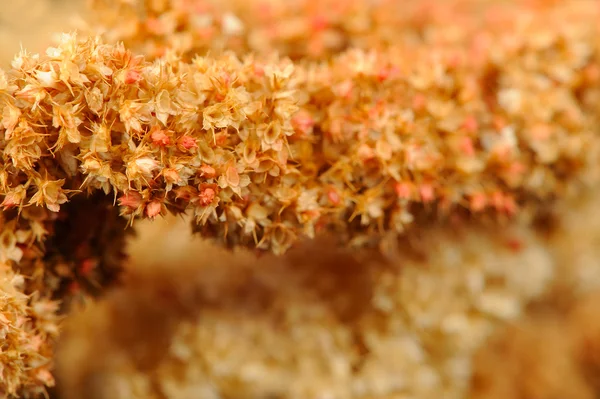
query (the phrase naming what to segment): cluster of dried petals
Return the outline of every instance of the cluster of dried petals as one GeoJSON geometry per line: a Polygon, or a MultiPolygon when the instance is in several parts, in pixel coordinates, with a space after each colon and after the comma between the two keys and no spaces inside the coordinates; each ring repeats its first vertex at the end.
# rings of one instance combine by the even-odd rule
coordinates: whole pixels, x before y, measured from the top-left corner
{"type": "Polygon", "coordinates": [[[70,196],[82,191],[112,193],[119,199],[123,214],[156,217],[166,208],[192,207],[199,222],[214,221],[224,206],[248,202],[249,190],[266,192],[294,168],[288,164],[288,137],[294,133],[291,120],[297,108],[294,101],[293,64],[284,61],[268,65],[263,73],[257,75],[253,61],[241,61],[229,55],[216,59],[197,59],[188,65],[178,61],[146,63],[120,46],[105,45],[92,38],[81,42],[66,34],[58,48],[49,49],[45,57],[20,55],[13,61],[13,70],[4,76],[2,111],[4,115],[0,143],[3,153],[1,168],[3,208],[23,209],[32,206],[44,206],[52,212],[57,212],[70,196]],[[132,70],[136,71],[136,81],[120,79],[132,70]]]}
{"type": "Polygon", "coordinates": [[[78,302],[100,293],[103,287],[112,281],[122,265],[126,221],[119,217],[117,209],[103,195],[100,199],[87,198],[82,202],[77,199],[56,213],[37,206],[25,207],[19,215],[16,209],[5,210],[0,215],[0,397],[33,398],[44,397],[47,387],[53,386],[54,380],[51,373],[54,344],[59,332],[59,314],[78,302]]]}
{"type": "MultiPolygon", "coordinates": [[[[69,297],[75,297],[85,292],[95,292],[111,278],[120,267],[124,259],[123,246],[126,235],[132,231],[124,231],[127,221],[119,217],[119,211],[114,207],[112,198],[101,195],[90,197],[82,196],[65,205],[56,213],[45,206],[30,205],[19,208],[20,202],[12,204],[6,200],[15,197],[8,194],[2,204],[3,210],[0,216],[0,261],[10,264],[26,278],[23,288],[26,294],[38,293],[42,298],[65,300],[69,297]],[[89,271],[90,265],[95,265],[89,271]],[[78,287],[82,284],[87,287],[78,287]]],[[[9,181],[14,182],[19,174],[11,174],[9,181]]]]}
{"type": "MultiPolygon", "coordinates": [[[[426,1],[400,1],[303,0],[291,6],[285,2],[139,1],[93,1],[108,29],[102,32],[109,42],[121,40],[143,56],[93,37],[81,40],[70,34],[43,56],[21,53],[14,59],[11,70],[0,74],[0,260],[27,277],[21,292],[40,292],[43,298],[72,296],[84,283],[97,288],[122,260],[122,227],[111,207],[117,204],[122,217],[155,219],[168,211],[193,214],[197,230],[236,245],[253,246],[281,254],[302,237],[312,237],[331,228],[341,240],[361,245],[390,233],[384,247],[421,217],[462,214],[516,216],[522,207],[536,206],[598,181],[597,159],[600,86],[599,6],[592,0],[575,2],[509,1],[494,5],[485,0],[459,0],[442,5],[426,1]],[[72,220],[83,224],[67,235],[72,220]],[[273,50],[295,61],[271,57],[273,50]],[[98,199],[90,209],[90,193],[98,199]],[[118,29],[111,16],[119,15],[118,29]]],[[[483,311],[500,306],[503,318],[515,309],[492,295],[481,304],[483,311]]],[[[4,390],[12,392],[30,383],[22,379],[4,390]]],[[[417,319],[421,311],[417,298],[412,303],[417,319]]],[[[517,251],[522,244],[513,241],[509,246],[517,251]]]]}
{"type": "MultiPolygon", "coordinates": [[[[123,41],[129,48],[153,58],[163,56],[172,51],[187,57],[233,50],[238,54],[275,52],[296,60],[306,59],[321,60],[351,48],[382,50],[399,45],[412,44],[422,46],[437,45],[462,46],[469,41],[473,41],[471,57],[478,58],[480,50],[485,48],[488,37],[480,31],[490,32],[490,26],[495,25],[508,34],[511,25],[517,21],[528,25],[530,21],[536,23],[551,14],[555,21],[545,27],[561,26],[562,18],[582,18],[583,25],[590,20],[590,12],[598,13],[594,0],[573,2],[530,0],[526,2],[515,0],[496,2],[485,0],[456,0],[445,2],[426,0],[407,0],[400,2],[393,0],[368,1],[362,0],[299,0],[291,3],[279,0],[246,1],[234,0],[92,0],[89,7],[95,18],[86,29],[101,34],[110,42],[123,41]]],[[[506,41],[508,47],[516,42],[506,41]]]]}
{"type": "Polygon", "coordinates": [[[103,195],[90,198],[77,198],[56,212],[37,206],[24,207],[19,214],[19,210],[14,208],[4,210],[0,215],[0,393],[3,397],[36,398],[46,395],[46,388],[55,384],[51,372],[53,347],[59,331],[59,315],[93,295],[99,295],[105,286],[112,282],[122,267],[126,220],[122,219],[110,199],[103,195]]]}
{"type": "Polygon", "coordinates": [[[190,0],[146,1],[94,0],[90,2],[92,13],[100,16],[97,23],[91,22],[90,30],[102,33],[109,42],[124,41],[127,46],[150,57],[160,57],[171,51],[187,55],[211,53],[233,50],[240,54],[275,50],[294,59],[312,58],[320,59],[352,46],[369,47],[385,47],[388,43],[393,43],[400,25],[407,24],[418,11],[420,2],[410,1],[401,7],[398,2],[386,0],[376,4],[361,0],[328,0],[324,1],[304,0],[292,3],[275,0],[244,2],[240,1],[190,0]]]}
{"type": "Polygon", "coordinates": [[[58,335],[58,321],[55,315],[59,304],[41,299],[35,296],[29,297],[22,293],[25,284],[24,277],[12,271],[9,264],[0,259],[0,396],[5,397],[19,397],[23,394],[32,395],[45,393],[44,387],[54,385],[54,378],[51,373],[51,364],[53,352],[52,344],[58,335]]]}
{"type": "Polygon", "coordinates": [[[118,199],[124,216],[156,218],[167,210],[193,213],[199,229],[207,235],[217,235],[233,244],[253,245],[282,254],[300,236],[314,237],[319,231],[334,227],[348,234],[347,240],[365,241],[384,231],[402,233],[419,213],[449,214],[459,209],[513,217],[521,204],[561,196],[584,176],[595,176],[597,148],[597,108],[588,99],[597,97],[598,85],[588,71],[599,65],[595,41],[599,27],[574,21],[548,32],[546,26],[555,14],[550,12],[526,25],[518,17],[505,35],[491,22],[485,48],[477,50],[478,57],[472,58],[473,47],[400,45],[384,52],[346,51],[327,63],[302,61],[295,64],[275,58],[251,56],[241,60],[229,53],[216,58],[196,57],[190,64],[173,57],[148,62],[119,45],[106,45],[96,37],[80,41],[67,34],[59,46],[41,57],[21,54],[13,62],[13,69],[3,78],[2,163],[3,183],[4,207],[44,206],[55,213],[77,191],[90,193],[99,190],[118,199]],[[515,44],[515,35],[524,39],[515,44]]]}

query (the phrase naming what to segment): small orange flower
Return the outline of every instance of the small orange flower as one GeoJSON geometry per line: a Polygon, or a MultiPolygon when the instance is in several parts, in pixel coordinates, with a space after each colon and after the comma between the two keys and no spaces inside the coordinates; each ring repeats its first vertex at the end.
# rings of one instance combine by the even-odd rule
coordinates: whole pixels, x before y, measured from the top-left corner
{"type": "Polygon", "coordinates": [[[207,206],[213,203],[216,195],[216,185],[210,184],[201,184],[199,187],[199,192],[198,196],[199,200],[199,204],[202,206],[207,206]]]}
{"type": "Polygon", "coordinates": [[[159,128],[152,131],[151,136],[152,143],[158,146],[162,147],[166,146],[170,144],[170,139],[168,135],[167,135],[165,131],[159,128]]]}

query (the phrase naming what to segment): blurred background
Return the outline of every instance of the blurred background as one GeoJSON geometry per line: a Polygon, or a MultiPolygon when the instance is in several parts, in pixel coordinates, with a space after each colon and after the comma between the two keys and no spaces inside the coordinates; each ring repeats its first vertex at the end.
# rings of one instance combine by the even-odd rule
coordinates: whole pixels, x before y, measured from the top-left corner
{"type": "Polygon", "coordinates": [[[77,12],[83,8],[84,2],[80,0],[4,0],[2,4],[0,15],[0,66],[6,67],[14,55],[20,50],[21,46],[31,52],[39,52],[49,45],[53,33],[61,31],[77,23],[77,12]]]}

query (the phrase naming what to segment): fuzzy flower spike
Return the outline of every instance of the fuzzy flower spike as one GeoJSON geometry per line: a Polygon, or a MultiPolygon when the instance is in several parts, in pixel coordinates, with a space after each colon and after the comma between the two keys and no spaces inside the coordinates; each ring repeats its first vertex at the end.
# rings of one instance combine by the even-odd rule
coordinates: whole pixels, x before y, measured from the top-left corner
{"type": "MultiPolygon", "coordinates": [[[[13,62],[13,70],[2,74],[2,123],[0,184],[3,208],[23,210],[35,205],[55,214],[71,197],[100,191],[119,203],[124,216],[156,218],[167,210],[193,214],[199,230],[234,244],[252,245],[281,254],[301,236],[312,237],[319,231],[334,228],[347,240],[362,242],[385,232],[402,233],[419,214],[448,214],[459,211],[514,216],[520,207],[561,196],[596,175],[597,119],[598,76],[590,72],[598,68],[595,26],[582,24],[556,31],[556,39],[539,44],[536,35],[518,47],[501,45],[513,36],[496,34],[478,59],[468,59],[471,49],[443,51],[403,46],[380,53],[351,50],[336,57],[331,63],[303,62],[293,64],[285,59],[250,57],[241,60],[230,54],[213,58],[197,57],[189,64],[172,57],[149,62],[118,45],[109,45],[96,38],[81,40],[66,34],[60,45],[43,56],[20,54],[13,62]],[[542,98],[548,104],[542,108],[536,106],[542,98]]],[[[31,228],[43,236],[44,228],[30,218],[31,228]]]]}
{"type": "MultiPolygon", "coordinates": [[[[360,246],[409,233],[414,226],[439,220],[532,218],[559,199],[578,194],[598,183],[600,74],[599,13],[597,1],[559,2],[506,2],[494,8],[485,1],[457,1],[457,7],[428,7],[429,2],[412,2],[406,21],[397,25],[384,18],[395,2],[380,2],[367,21],[335,22],[311,1],[301,2],[302,13],[310,14],[284,35],[266,10],[262,15],[268,22],[269,46],[257,48],[261,40],[235,41],[242,33],[255,31],[262,22],[225,13],[219,23],[227,40],[208,57],[212,39],[199,42],[201,50],[167,43],[145,57],[102,38],[66,35],[43,55],[18,54],[7,72],[0,72],[0,259],[5,270],[3,308],[1,327],[12,349],[29,339],[51,342],[55,324],[33,314],[39,302],[55,316],[54,299],[62,299],[65,306],[84,292],[97,293],[118,274],[123,259],[124,230],[136,218],[156,219],[167,212],[191,214],[197,231],[231,245],[242,245],[282,254],[302,238],[333,231],[341,242],[360,246]],[[322,32],[311,46],[292,52],[307,25],[322,32]],[[367,35],[369,23],[382,28],[367,35]]],[[[47,372],[48,348],[42,344],[26,353],[42,353],[41,357],[16,355],[3,364],[0,394],[18,394],[21,389],[52,384],[47,372]]],[[[164,30],[172,13],[175,2],[159,1],[163,18],[144,22],[153,35],[128,38],[127,44],[142,52],[175,33],[199,34],[185,19],[172,31],[164,30]]]]}

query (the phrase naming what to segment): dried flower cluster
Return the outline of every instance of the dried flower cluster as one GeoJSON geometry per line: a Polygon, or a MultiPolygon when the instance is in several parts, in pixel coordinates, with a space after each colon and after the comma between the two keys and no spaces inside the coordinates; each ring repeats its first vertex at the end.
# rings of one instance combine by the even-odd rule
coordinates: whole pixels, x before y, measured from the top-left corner
{"type": "Polygon", "coordinates": [[[471,40],[475,51],[482,51],[488,44],[489,34],[501,32],[506,35],[523,38],[519,32],[510,32],[515,26],[535,34],[543,41],[542,36],[560,27],[565,19],[582,17],[582,23],[598,11],[592,1],[585,0],[575,3],[558,0],[456,0],[445,2],[426,0],[299,0],[292,3],[279,0],[257,0],[253,1],[221,0],[88,0],[95,17],[86,27],[90,32],[103,34],[110,42],[124,41],[127,47],[152,58],[161,57],[172,51],[187,57],[234,50],[238,55],[276,51],[295,60],[323,60],[348,49],[383,50],[401,45],[465,47],[465,42],[471,40]],[[537,23],[547,18],[553,14],[544,34],[537,23]]]}
{"type": "Polygon", "coordinates": [[[519,318],[526,303],[543,292],[552,280],[554,269],[552,259],[540,240],[521,227],[499,235],[472,228],[453,232],[435,230],[420,242],[426,250],[422,253],[407,241],[394,262],[384,262],[376,253],[335,251],[319,243],[298,248],[281,257],[265,256],[258,263],[250,256],[236,256],[204,246],[196,251],[203,256],[188,254],[190,260],[161,265],[147,263],[133,271],[125,285],[68,322],[58,359],[58,379],[65,399],[77,398],[94,391],[98,399],[251,397],[320,398],[463,398],[469,388],[471,356],[497,324],[519,318]],[[507,243],[512,239],[520,239],[524,248],[517,251],[507,243]]]}
{"type": "MultiPolygon", "coordinates": [[[[96,294],[117,275],[124,261],[125,224],[140,218],[154,219],[168,212],[192,215],[196,231],[234,246],[248,246],[282,255],[303,238],[332,232],[338,241],[358,246],[379,243],[389,258],[397,258],[398,237],[430,221],[449,219],[456,226],[466,219],[513,219],[525,226],[558,200],[582,193],[600,180],[598,127],[600,122],[600,8],[594,0],[573,2],[458,0],[442,5],[426,1],[301,1],[291,7],[285,2],[140,1],[94,0],[104,38],[67,34],[43,55],[18,54],[7,72],[0,71],[0,258],[23,283],[19,285],[21,306],[15,314],[42,335],[27,309],[57,298],[67,304],[82,292],[96,294]]],[[[420,283],[428,274],[418,267],[374,273],[365,261],[359,279],[375,279],[367,301],[373,308],[357,326],[347,327],[336,305],[326,306],[338,296],[298,277],[288,293],[267,282],[272,299],[282,298],[278,310],[255,304],[266,317],[234,323],[238,301],[221,310],[222,297],[215,301],[214,325],[182,324],[178,313],[150,340],[189,334],[181,351],[207,347],[218,352],[206,360],[210,369],[229,359],[218,341],[230,346],[223,331],[246,331],[248,340],[259,340],[260,331],[285,327],[290,334],[306,334],[306,357],[279,358],[280,384],[293,369],[307,380],[260,388],[279,394],[290,388],[298,398],[335,388],[334,397],[384,396],[406,391],[418,397],[452,397],[468,385],[467,359],[496,321],[517,317],[525,303],[542,293],[552,267],[536,259],[539,280],[510,286],[512,298],[483,294],[482,286],[449,268],[428,292],[420,283]],[[458,300],[458,308],[449,309],[440,292],[442,282],[453,287],[448,295],[473,288],[479,292],[458,300]],[[378,381],[383,363],[396,375],[418,373],[399,388],[378,381]],[[407,334],[405,344],[381,345],[374,325],[389,325],[383,334],[407,334]],[[420,362],[418,367],[388,364],[390,352],[420,362]],[[478,336],[458,344],[452,328],[478,336]],[[474,306],[482,315],[477,324],[467,316],[474,306]],[[333,380],[317,384],[318,375],[332,376],[333,380]],[[430,302],[437,294],[440,299],[439,310],[430,302]],[[327,351],[337,347],[339,358],[327,351]]],[[[189,382],[167,387],[148,386],[147,364],[166,369],[152,372],[179,375],[181,356],[197,356],[178,352],[170,360],[144,359],[100,366],[137,376],[127,382],[139,397],[186,387],[209,376],[251,393],[266,371],[260,361],[242,376],[223,377],[225,371],[189,368],[189,382]]],[[[6,362],[0,391],[34,393],[51,380],[34,382],[36,366],[6,362]]],[[[176,307],[180,298],[169,291],[151,291],[157,286],[150,275],[147,292],[128,287],[126,315],[158,300],[176,307]]],[[[294,343],[273,333],[272,341],[284,348],[294,343]]],[[[276,268],[259,279],[288,276],[276,268]]],[[[239,290],[233,269],[226,284],[239,290]]],[[[493,265],[492,258],[476,259],[476,265],[493,265]]],[[[467,254],[453,264],[469,265],[467,254]]],[[[100,376],[93,387],[109,386],[100,376]]],[[[132,317],[132,328],[147,322],[132,317]]],[[[295,266],[311,270],[306,259],[295,266]]],[[[488,255],[496,259],[502,251],[494,249],[488,255]]],[[[186,277],[175,273],[173,285],[186,277]]],[[[244,273],[254,275],[252,261],[244,273]]],[[[465,238],[464,249],[476,246],[465,238]]],[[[521,241],[508,246],[519,251],[521,241]]]]}
{"type": "Polygon", "coordinates": [[[562,214],[554,228],[537,233],[524,223],[496,233],[469,226],[455,230],[437,229],[403,242],[392,263],[381,259],[377,253],[337,251],[318,243],[290,251],[284,258],[263,257],[259,266],[253,257],[230,254],[193,242],[185,250],[169,253],[166,264],[154,264],[163,248],[155,246],[156,235],[145,237],[145,253],[126,285],[69,322],[59,357],[58,379],[67,399],[80,397],[84,392],[97,392],[100,398],[207,397],[255,397],[316,398],[328,395],[333,398],[503,398],[519,396],[527,399],[552,397],[557,391],[575,399],[588,399],[590,392],[597,391],[597,349],[600,342],[596,327],[597,299],[587,300],[588,293],[600,290],[600,268],[597,261],[600,234],[597,193],[562,205],[572,213],[562,214]],[[505,323],[518,325],[485,346],[487,336],[501,334],[505,323]],[[535,315],[533,326],[524,315],[533,307],[535,315]]]}
{"type": "Polygon", "coordinates": [[[101,293],[103,287],[112,281],[120,270],[125,258],[123,253],[126,221],[121,218],[111,202],[97,196],[81,200],[77,198],[56,214],[39,207],[26,207],[18,217],[17,210],[4,211],[0,217],[0,397],[41,397],[45,392],[45,388],[54,384],[51,369],[54,343],[59,331],[58,323],[60,314],[72,304],[77,304],[93,295],[101,293]]]}
{"type": "MultiPolygon", "coordinates": [[[[295,60],[306,59],[322,59],[349,48],[382,49],[395,42],[401,37],[410,40],[418,39],[419,23],[424,24],[441,14],[437,11],[439,6],[434,7],[422,1],[409,1],[401,2],[386,0],[376,2],[360,0],[328,0],[324,1],[304,0],[291,3],[275,0],[245,2],[209,0],[158,1],[90,0],[91,7],[99,18],[91,23],[90,29],[103,34],[111,42],[124,41],[127,46],[150,57],[159,57],[172,50],[184,55],[211,54],[232,50],[239,54],[268,52],[274,50],[295,60]]],[[[451,10],[442,5],[445,13],[451,10]]]]}
{"type": "Polygon", "coordinates": [[[58,303],[34,297],[32,301],[23,292],[25,283],[24,276],[13,272],[0,253],[0,396],[7,397],[23,393],[30,395],[41,394],[45,392],[45,386],[54,386],[54,378],[51,372],[51,364],[53,352],[51,343],[58,337],[57,316],[58,303]]]}
{"type": "MultiPolygon", "coordinates": [[[[578,21],[546,35],[515,32],[526,39],[507,47],[513,34],[491,36],[485,48],[476,51],[466,45],[462,50],[402,46],[380,53],[351,50],[326,63],[276,61],[250,57],[240,60],[231,54],[184,63],[172,57],[148,63],[119,46],[102,44],[97,38],[80,42],[68,35],[43,58],[22,54],[13,61],[13,70],[4,78],[2,187],[4,208],[38,205],[55,212],[79,189],[89,193],[99,190],[118,198],[124,214],[155,218],[167,210],[192,212],[201,231],[230,241],[283,253],[300,236],[314,237],[315,231],[335,228],[356,242],[363,242],[382,232],[402,233],[421,209],[447,214],[463,208],[475,214],[490,210],[500,215],[515,216],[520,205],[561,195],[583,176],[596,176],[596,130],[599,75],[595,43],[598,27],[578,21]]],[[[552,20],[542,12],[536,22],[543,33],[552,20]]]]}

